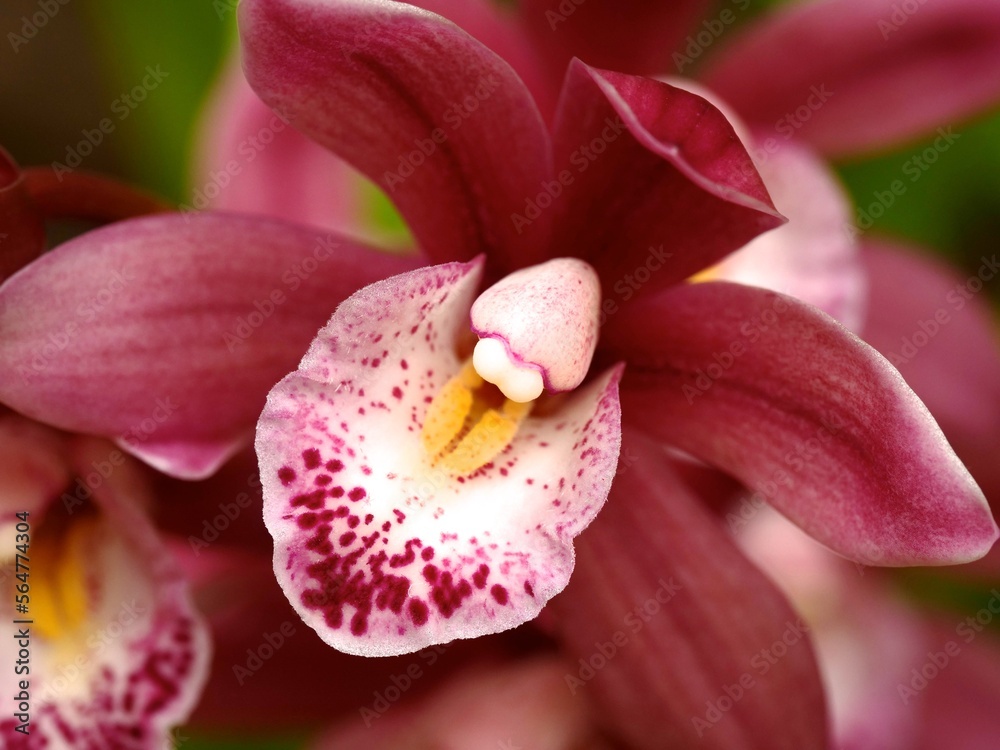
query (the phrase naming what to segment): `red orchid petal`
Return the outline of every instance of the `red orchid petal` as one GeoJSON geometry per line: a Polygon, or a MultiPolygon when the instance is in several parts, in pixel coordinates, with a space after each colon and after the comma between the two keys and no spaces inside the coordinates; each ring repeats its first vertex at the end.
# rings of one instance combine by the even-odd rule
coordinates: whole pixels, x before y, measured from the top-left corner
{"type": "Polygon", "coordinates": [[[562,680],[566,665],[557,657],[547,656],[496,664],[489,664],[466,670],[417,705],[401,707],[388,716],[360,723],[355,715],[328,731],[309,748],[313,750],[369,750],[373,748],[459,748],[463,750],[512,750],[529,747],[533,750],[585,750],[593,746],[584,743],[592,736],[587,707],[566,692],[562,680]]]}
{"type": "Polygon", "coordinates": [[[853,231],[853,210],[849,199],[829,168],[806,148],[787,142],[773,151],[759,150],[758,166],[776,205],[789,220],[786,224],[756,238],[743,248],[727,257],[710,272],[712,278],[768,288],[797,298],[827,313],[852,330],[857,331],[861,324],[867,299],[864,269],[853,231]]]}
{"type": "Polygon", "coordinates": [[[194,189],[189,206],[194,209],[235,210],[345,231],[358,228],[363,217],[357,187],[361,177],[343,161],[296,130],[260,100],[247,83],[239,66],[234,65],[224,73],[202,121],[195,172],[192,179],[194,189]]]}
{"type": "Polygon", "coordinates": [[[950,564],[982,557],[997,537],[997,529],[981,491],[957,458],[926,408],[886,360],[827,316],[787,296],[724,282],[680,286],[652,300],[639,300],[609,319],[606,340],[613,342],[612,353],[627,360],[630,377],[623,392],[628,417],[662,440],[730,473],[764,494],[765,498],[813,537],[846,557],[876,565],[950,564]]]}
{"type": "Polygon", "coordinates": [[[275,222],[230,215],[194,214],[157,216],[123,222],[82,235],[46,254],[6,282],[0,292],[0,400],[29,416],[64,429],[115,437],[122,447],[167,473],[190,478],[208,475],[248,437],[269,388],[292,366],[339,301],[370,280],[411,267],[414,261],[377,253],[328,235],[275,222]]]}
{"type": "Polygon", "coordinates": [[[801,137],[825,155],[841,155],[882,148],[907,139],[914,139],[995,105],[1000,96],[1000,6],[988,0],[948,0],[941,2],[903,4],[893,0],[829,0],[788,5],[744,31],[712,65],[703,80],[756,127],[775,129],[780,135],[801,137]]]}
{"type": "Polygon", "coordinates": [[[430,11],[450,20],[509,63],[531,92],[535,101],[547,119],[551,117],[558,99],[559,82],[565,71],[565,63],[554,82],[549,80],[541,63],[542,50],[535,48],[525,34],[516,15],[493,0],[416,0],[410,4],[430,11]]]}
{"type": "Polygon", "coordinates": [[[518,14],[539,53],[546,60],[550,86],[558,90],[571,59],[576,56],[588,64],[624,73],[654,75],[675,68],[675,58],[671,53],[713,4],[707,0],[588,0],[584,2],[567,2],[563,0],[525,0],[517,4],[518,14]]]}
{"type": "Polygon", "coordinates": [[[430,645],[502,631],[534,618],[546,601],[564,588],[573,566],[572,541],[603,505],[617,462],[620,421],[617,397],[618,367],[571,394],[540,405],[521,424],[511,443],[491,462],[461,478],[431,463],[420,438],[428,403],[462,366],[455,348],[468,333],[469,310],[482,272],[482,261],[421,269],[368,286],[345,302],[315,340],[299,367],[274,388],[259,422],[256,446],[261,465],[266,523],[275,540],[275,574],[300,616],[329,644],[348,653],[371,656],[409,653],[430,645]]]}
{"type": "Polygon", "coordinates": [[[549,605],[558,615],[564,643],[578,663],[565,680],[570,692],[597,700],[605,725],[635,748],[694,747],[773,750],[826,747],[825,709],[819,675],[805,626],[773,585],[735,547],[697,497],[680,480],[663,451],[645,439],[626,433],[623,449],[636,459],[618,475],[602,517],[580,536],[576,574],[565,592],[549,605]]]}
{"type": "MultiPolygon", "coordinates": [[[[15,728],[12,692],[3,694],[0,740],[8,748],[51,747],[162,747],[167,743],[169,730],[187,718],[206,679],[210,648],[207,630],[190,601],[186,585],[139,506],[145,499],[138,467],[117,461],[113,469],[93,491],[94,505],[88,513],[76,506],[54,505],[46,516],[32,519],[32,602],[30,695],[32,700],[30,743],[15,728]],[[56,633],[43,626],[38,606],[43,588],[80,585],[68,598],[83,597],[87,610],[81,623],[63,622],[56,633]],[[57,547],[54,557],[42,559],[41,549],[54,526],[86,524],[90,527],[61,545],[58,538],[48,543],[57,547]],[[79,581],[67,585],[61,571],[44,566],[58,560],[58,567],[72,566],[79,581]]],[[[109,444],[89,439],[75,445],[72,462],[76,471],[85,474],[117,452],[109,444]]],[[[13,618],[13,593],[5,589],[0,609],[8,623],[13,618]]],[[[0,655],[13,661],[16,641],[7,637],[0,646],[0,655]]],[[[65,595],[57,590],[48,596],[65,595]]]]}
{"type": "Polygon", "coordinates": [[[0,147],[0,282],[43,252],[45,244],[44,226],[41,214],[31,200],[25,185],[23,173],[10,155],[0,147]]]}
{"type": "Polygon", "coordinates": [[[723,115],[703,98],[662,82],[594,69],[576,61],[570,67],[555,127],[556,179],[542,195],[556,202],[558,245],[587,260],[600,272],[606,297],[619,300],[672,285],[721,259],[764,231],[782,223],[751,160],[723,115]]]}
{"type": "Polygon", "coordinates": [[[949,440],[995,507],[1000,509],[1000,468],[995,450],[1000,443],[1000,337],[990,307],[978,292],[1000,273],[997,254],[984,255],[976,272],[964,278],[912,248],[886,242],[868,241],[864,246],[864,259],[871,285],[871,309],[862,336],[895,366],[938,421],[949,440]]]}
{"type": "Polygon", "coordinates": [[[547,221],[540,221],[520,234],[509,218],[550,174],[550,145],[543,121],[527,89],[507,63],[456,26],[441,17],[402,3],[373,4],[350,0],[322,4],[308,0],[248,0],[240,6],[240,24],[247,78],[265,102],[288,117],[294,126],[348,161],[386,190],[431,258],[467,259],[487,250],[499,253],[495,261],[521,266],[538,259],[547,239],[547,221]]]}

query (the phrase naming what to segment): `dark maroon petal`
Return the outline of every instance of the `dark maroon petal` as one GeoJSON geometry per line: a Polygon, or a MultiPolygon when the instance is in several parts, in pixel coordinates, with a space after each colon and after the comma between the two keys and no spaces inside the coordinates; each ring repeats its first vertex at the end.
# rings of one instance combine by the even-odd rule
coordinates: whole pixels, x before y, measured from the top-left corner
{"type": "Polygon", "coordinates": [[[865,563],[883,565],[950,564],[981,558],[997,538],[997,529],[983,495],[924,406],[887,361],[829,317],[792,298],[763,290],[726,283],[681,285],[655,298],[632,303],[608,321],[605,337],[614,356],[628,361],[628,376],[623,387],[623,411],[628,419],[661,439],[743,480],[812,536],[843,555],[865,563]]]}
{"type": "Polygon", "coordinates": [[[980,291],[1000,274],[1000,261],[996,252],[982,255],[974,272],[964,277],[928,258],[918,249],[893,243],[870,241],[863,246],[863,259],[868,271],[870,290],[870,309],[862,336],[896,367],[930,411],[995,508],[1000,508],[1000,464],[997,460],[997,447],[1000,443],[1000,336],[991,310],[980,291]]]}
{"type": "MultiPolygon", "coordinates": [[[[764,231],[782,223],[747,152],[723,114],[703,98],[662,82],[595,69],[576,61],[570,67],[555,127],[556,178],[532,200],[541,210],[555,202],[557,246],[563,255],[577,255],[591,262],[601,275],[605,297],[619,303],[635,295],[640,288],[644,294],[676,283],[721,259],[764,231]]],[[[526,205],[522,221],[539,213],[526,205]]]]}
{"type": "Polygon", "coordinates": [[[903,140],[913,139],[996,105],[1000,98],[1000,5],[990,0],[949,0],[934,2],[886,0],[830,0],[788,4],[743,32],[707,72],[704,82],[736,109],[752,126],[771,129],[786,137],[799,136],[827,155],[841,155],[886,147],[903,140]]]}
{"type": "Polygon", "coordinates": [[[549,85],[558,90],[571,59],[576,56],[590,65],[626,73],[653,75],[676,69],[681,61],[681,72],[686,72],[683,61],[673,54],[687,33],[700,31],[694,27],[700,18],[714,3],[705,0],[585,0],[524,0],[518,3],[517,12],[539,54],[545,61],[549,85]]]}
{"type": "Polygon", "coordinates": [[[26,415],[66,430],[97,434],[116,439],[125,449],[168,473],[187,478],[207,476],[249,438],[269,388],[300,360],[314,334],[341,300],[368,281],[411,267],[414,260],[376,252],[337,236],[268,220],[221,214],[171,214],[116,223],[77,237],[30,264],[0,288],[0,400],[26,415]]]}
{"type": "Polygon", "coordinates": [[[596,700],[605,726],[635,748],[696,747],[763,750],[825,748],[827,729],[822,689],[806,626],[773,585],[736,548],[698,498],[680,480],[663,451],[649,441],[627,433],[622,452],[634,459],[619,472],[602,516],[580,536],[576,570],[567,591],[552,601],[564,645],[577,663],[564,680],[571,693],[596,700]]]}
{"type": "Polygon", "coordinates": [[[0,282],[43,252],[45,243],[44,226],[41,214],[31,200],[25,185],[23,173],[7,152],[0,148],[0,282]]]}
{"type": "Polygon", "coordinates": [[[148,214],[172,211],[173,207],[164,200],[125,183],[99,174],[82,171],[43,167],[37,167],[24,170],[25,187],[41,215],[48,219],[74,219],[111,222],[148,214]]]}
{"type": "Polygon", "coordinates": [[[524,265],[539,258],[547,240],[547,218],[526,229],[516,227],[509,217],[550,175],[550,145],[543,121],[526,87],[506,62],[452,23],[436,15],[402,3],[368,4],[350,0],[322,4],[305,0],[249,0],[240,6],[240,24],[247,78],[263,100],[308,135],[337,154],[381,185],[403,214],[422,247],[435,259],[468,259],[485,250],[498,255],[491,260],[502,265],[524,265]]]}

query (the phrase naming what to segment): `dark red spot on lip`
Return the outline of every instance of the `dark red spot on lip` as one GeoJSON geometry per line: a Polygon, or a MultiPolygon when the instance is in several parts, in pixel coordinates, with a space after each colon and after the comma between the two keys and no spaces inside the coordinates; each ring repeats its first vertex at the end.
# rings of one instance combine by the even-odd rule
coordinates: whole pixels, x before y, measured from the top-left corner
{"type": "Polygon", "coordinates": [[[329,490],[330,497],[337,498],[342,497],[345,493],[344,489],[340,485],[329,490]]]}
{"type": "Polygon", "coordinates": [[[533,587],[530,582],[526,581],[524,583],[524,589],[526,593],[530,596],[534,597],[533,587]]]}
{"type": "Polygon", "coordinates": [[[326,486],[332,482],[332,479],[329,475],[323,474],[317,476],[313,482],[318,486],[326,486]]]}
{"type": "Polygon", "coordinates": [[[490,571],[488,566],[482,563],[472,577],[473,583],[477,589],[484,589],[490,571]]]}
{"type": "Polygon", "coordinates": [[[425,561],[431,560],[434,556],[434,549],[431,547],[427,547],[422,550],[421,554],[421,558],[425,561]]]}
{"type": "Polygon", "coordinates": [[[314,527],[318,522],[318,517],[316,513],[307,512],[298,517],[297,524],[301,529],[309,529],[314,527]]]}
{"type": "Polygon", "coordinates": [[[356,502],[366,497],[366,490],[361,487],[354,487],[348,494],[349,500],[356,502]]]}
{"type": "Polygon", "coordinates": [[[490,590],[492,597],[500,604],[505,606],[508,602],[508,592],[504,587],[498,584],[494,584],[490,590]]]}
{"type": "Polygon", "coordinates": [[[402,369],[407,370],[409,365],[405,359],[404,359],[400,362],[402,369]]]}
{"type": "Polygon", "coordinates": [[[284,486],[288,486],[296,477],[296,472],[291,467],[283,466],[277,471],[277,476],[284,486]]]}
{"type": "Polygon", "coordinates": [[[411,599],[409,603],[409,613],[411,619],[415,626],[420,626],[426,623],[428,619],[429,610],[426,604],[421,599],[411,599]]]}
{"type": "Polygon", "coordinates": [[[356,534],[352,531],[348,531],[341,535],[339,542],[341,546],[349,546],[356,538],[356,534]]]}
{"type": "Polygon", "coordinates": [[[360,521],[359,517],[351,515],[348,519],[348,524],[349,528],[354,529],[359,525],[360,521]]]}
{"type": "Polygon", "coordinates": [[[344,464],[338,459],[334,459],[327,462],[325,467],[328,471],[332,472],[336,472],[340,471],[344,468],[344,464]]]}
{"type": "Polygon", "coordinates": [[[436,566],[432,565],[426,565],[423,569],[422,573],[425,580],[429,583],[433,583],[437,580],[438,576],[438,570],[436,566]]]}
{"type": "Polygon", "coordinates": [[[310,509],[315,510],[321,509],[324,493],[321,489],[313,492],[299,495],[292,498],[291,503],[291,507],[297,507],[304,506],[310,509]]]}
{"type": "Polygon", "coordinates": [[[321,461],[321,457],[317,448],[311,448],[303,451],[302,455],[306,469],[311,470],[319,468],[321,461]]]}
{"type": "Polygon", "coordinates": [[[402,399],[403,393],[401,389],[397,385],[392,390],[392,395],[397,399],[402,399]]]}

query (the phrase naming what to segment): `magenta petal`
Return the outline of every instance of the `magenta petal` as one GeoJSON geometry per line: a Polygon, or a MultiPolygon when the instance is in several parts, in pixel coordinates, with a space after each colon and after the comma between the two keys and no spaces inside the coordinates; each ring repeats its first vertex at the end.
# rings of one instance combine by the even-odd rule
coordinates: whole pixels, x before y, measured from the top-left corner
{"type": "MultiPolygon", "coordinates": [[[[588,64],[625,73],[655,75],[676,67],[679,58],[672,54],[686,34],[695,31],[695,25],[713,4],[707,0],[596,0],[572,2],[564,0],[524,0],[517,4],[517,12],[528,33],[547,65],[550,85],[558,90],[571,59],[576,56],[588,64]]],[[[677,72],[687,72],[682,64],[677,72]]],[[[735,20],[736,11],[729,11],[735,20]]]]}
{"type": "Polygon", "coordinates": [[[724,282],[680,286],[654,299],[631,304],[608,321],[607,339],[614,342],[613,355],[627,359],[630,376],[622,390],[627,417],[661,439],[737,476],[812,536],[844,556],[873,565],[953,564],[982,557],[997,537],[997,529],[983,495],[924,406],[887,361],[829,317],[787,296],[724,282]]]}
{"type": "Polygon", "coordinates": [[[580,254],[594,266],[617,300],[669,286],[712,264],[761,233],[784,221],[775,209],[754,165],[726,118],[705,99],[662,82],[593,69],[575,60],[568,74],[555,127],[555,145],[558,193],[549,186],[542,197],[558,196],[557,241],[567,254],[580,254]]]}
{"type": "Polygon", "coordinates": [[[547,218],[521,232],[509,218],[550,174],[550,143],[541,117],[526,87],[508,64],[465,32],[443,18],[402,3],[364,3],[353,0],[320,4],[303,0],[248,0],[240,6],[240,25],[247,79],[267,104],[286,115],[296,127],[349,162],[385,189],[407,220],[417,240],[433,259],[468,259],[483,251],[499,252],[498,263],[521,265],[539,257],[547,239],[547,218]]]}
{"type": "Polygon", "coordinates": [[[780,135],[801,137],[827,155],[841,155],[885,147],[905,139],[913,139],[992,106],[1000,99],[1000,5],[989,0],[956,0],[907,4],[892,0],[833,0],[790,4],[746,30],[713,64],[703,80],[755,127],[776,129],[780,135]]]}
{"type": "Polygon", "coordinates": [[[1000,443],[1000,337],[989,305],[979,292],[1000,273],[1000,263],[995,252],[981,257],[976,273],[963,278],[951,270],[923,256],[919,250],[885,242],[869,242],[864,245],[864,259],[871,285],[870,315],[861,335],[896,367],[933,414],[956,451],[996,507],[1000,507],[1000,467],[997,460],[997,447],[1000,443]]]}
{"type": "Polygon", "coordinates": [[[170,215],[126,221],[88,233],[54,249],[7,281],[0,290],[0,399],[26,415],[67,430],[105,435],[166,473],[191,478],[210,473],[248,437],[270,387],[298,361],[313,335],[340,300],[371,280],[411,267],[414,261],[371,251],[334,236],[271,221],[219,214],[170,215]]]}
{"type": "Polygon", "coordinates": [[[462,476],[433,461],[421,436],[429,403],[462,366],[456,350],[468,333],[469,310],[482,273],[482,260],[419,269],[366,287],[344,302],[316,338],[298,369],[273,388],[258,425],[256,447],[260,459],[265,522],[275,541],[275,574],[296,610],[327,644],[347,653],[371,656],[407,654],[429,645],[500,632],[533,619],[549,599],[565,587],[573,567],[573,540],[603,506],[617,463],[621,427],[617,391],[621,370],[615,367],[569,394],[541,403],[520,424],[510,443],[489,462],[462,476]]]}
{"type": "Polygon", "coordinates": [[[570,692],[596,701],[605,726],[635,748],[708,747],[730,750],[827,748],[825,710],[821,685],[806,626],[775,587],[737,549],[699,499],[681,481],[663,451],[649,441],[626,433],[622,452],[633,459],[619,474],[600,518],[580,536],[577,568],[566,592],[552,601],[564,643],[577,664],[565,679],[570,692]]]}

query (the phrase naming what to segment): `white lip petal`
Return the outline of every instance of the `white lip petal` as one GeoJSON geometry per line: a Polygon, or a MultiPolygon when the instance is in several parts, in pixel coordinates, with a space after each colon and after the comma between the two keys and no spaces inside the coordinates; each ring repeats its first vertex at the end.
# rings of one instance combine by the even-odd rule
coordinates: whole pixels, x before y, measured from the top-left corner
{"type": "Polygon", "coordinates": [[[455,476],[432,464],[421,443],[422,421],[432,399],[462,366],[455,345],[467,332],[468,316],[481,274],[481,261],[420,269],[367,287],[345,302],[317,337],[300,367],[273,389],[258,425],[257,444],[264,494],[265,523],[275,539],[275,573],[298,614],[328,643],[343,652],[373,656],[409,653],[433,644],[498,632],[534,618],[546,601],[565,587],[573,566],[572,540],[603,506],[616,467],[620,440],[620,414],[617,391],[621,368],[614,368],[573,393],[544,399],[520,425],[515,438],[496,458],[467,476],[455,476]]]}

